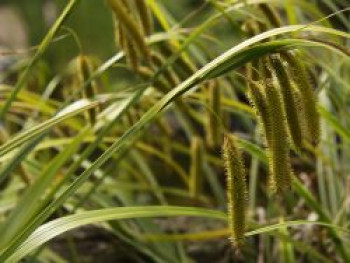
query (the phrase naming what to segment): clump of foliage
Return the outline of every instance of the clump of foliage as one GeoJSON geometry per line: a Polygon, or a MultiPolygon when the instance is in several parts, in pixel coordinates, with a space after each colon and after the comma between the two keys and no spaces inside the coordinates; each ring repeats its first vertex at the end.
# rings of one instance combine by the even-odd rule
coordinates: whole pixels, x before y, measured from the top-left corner
{"type": "MultiPolygon", "coordinates": [[[[349,164],[349,80],[348,21],[344,1],[315,0],[311,1],[288,0],[283,4],[277,1],[203,1],[178,22],[172,13],[173,1],[133,0],[107,0],[103,5],[113,27],[117,52],[105,60],[85,51],[85,43],[79,37],[79,29],[68,28],[65,24],[69,15],[80,12],[78,0],[69,0],[39,45],[28,49],[28,55],[17,56],[13,63],[0,74],[0,142],[0,237],[0,262],[17,262],[21,260],[82,262],[99,257],[92,254],[88,260],[74,234],[78,231],[89,232],[94,227],[101,233],[108,233],[111,237],[110,247],[120,253],[112,243],[117,240],[128,251],[126,259],[144,262],[237,262],[255,262],[259,259],[268,262],[350,262],[350,250],[346,237],[349,233],[349,164]],[[79,49],[64,68],[57,68],[45,55],[56,47],[54,43],[67,41],[71,36],[79,49]],[[56,237],[62,235],[69,253],[61,254],[54,248],[56,237]],[[79,227],[90,225],[85,231],[79,227]]],[[[11,50],[2,56],[17,53],[11,50]]]]}

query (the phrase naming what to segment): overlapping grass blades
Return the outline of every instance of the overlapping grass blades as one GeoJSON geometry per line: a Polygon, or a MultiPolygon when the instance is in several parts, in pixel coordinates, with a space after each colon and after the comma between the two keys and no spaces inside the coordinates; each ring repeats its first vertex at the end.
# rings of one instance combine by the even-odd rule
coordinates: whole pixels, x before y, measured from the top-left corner
{"type": "MultiPolygon", "coordinates": [[[[150,155],[157,156],[176,171],[181,177],[187,188],[188,179],[181,166],[171,159],[173,147],[189,154],[186,148],[175,142],[168,148],[157,149],[142,142],[136,143],[136,139],[146,134],[147,127],[160,117],[163,112],[172,108],[172,103],[178,101],[179,97],[212,78],[221,77],[239,68],[256,59],[268,54],[302,47],[317,48],[322,47],[341,55],[347,60],[346,52],[340,48],[323,41],[300,39],[295,38],[302,32],[328,33],[335,36],[350,37],[347,33],[324,27],[298,25],[274,29],[251,38],[234,47],[197,71],[193,66],[188,71],[193,75],[172,89],[180,80],[170,74],[179,57],[196,40],[201,33],[215,23],[220,17],[227,17],[228,13],[241,7],[246,4],[251,5],[268,1],[248,1],[224,8],[226,3],[214,3],[218,13],[197,28],[182,42],[173,39],[170,33],[155,35],[146,40],[142,36],[137,38],[143,41],[142,48],[148,49],[148,43],[165,39],[170,39],[172,49],[170,59],[161,58],[158,66],[152,69],[145,83],[153,86],[162,77],[168,76],[169,86],[141,109],[147,110],[138,121],[127,111],[138,103],[144,93],[144,86],[135,88],[136,92],[131,92],[118,99],[114,117],[96,124],[93,128],[96,132],[93,136],[85,126],[77,137],[68,137],[64,142],[48,141],[39,145],[40,141],[54,127],[84,111],[89,111],[106,101],[113,102],[113,96],[93,99],[78,109],[68,107],[71,111],[62,112],[39,125],[30,128],[19,134],[0,147],[0,157],[10,160],[6,175],[31,153],[37,153],[38,149],[32,150],[38,145],[44,148],[52,146],[60,152],[41,174],[1,227],[1,231],[5,234],[0,247],[1,254],[0,261],[16,261],[46,241],[63,232],[81,225],[103,220],[126,218],[151,217],[162,215],[167,216],[192,215],[206,217],[227,218],[223,213],[191,207],[185,208],[168,206],[135,208],[129,207],[87,212],[50,222],[40,227],[54,211],[67,203],[69,208],[73,199],[74,208],[68,212],[74,212],[84,202],[84,198],[91,198],[103,207],[114,203],[106,196],[101,198],[100,193],[94,194],[108,176],[109,168],[103,171],[102,166],[112,158],[115,165],[121,163],[126,159],[138,164],[140,171],[148,185],[133,185],[134,189],[146,188],[159,204],[167,204],[166,194],[170,192],[190,199],[190,195],[182,190],[164,187],[158,184],[157,179],[146,158],[139,154],[139,150],[144,150],[150,155]],[[75,162],[68,165],[62,180],[52,185],[55,175],[65,163],[69,161],[70,154],[75,162]],[[117,120],[121,122],[122,129],[116,129],[116,137],[105,138],[117,120]],[[123,117],[125,113],[134,118],[130,123],[134,123],[131,128],[124,122],[123,117]],[[90,154],[97,149],[102,149],[103,153],[93,160],[89,160],[90,154]],[[78,153],[79,144],[90,142],[83,151],[78,153]],[[276,40],[280,35],[291,34],[295,39],[287,38],[276,40]],[[22,144],[27,147],[22,151],[14,151],[22,144]],[[40,203],[35,203],[37,198],[46,192],[40,203]],[[85,168],[81,175],[76,174],[79,168],[85,168]],[[41,236],[43,229],[50,229],[41,236]],[[89,186],[87,191],[82,187],[89,186]],[[133,145],[138,149],[131,149],[133,145]]],[[[193,190],[195,198],[211,205],[217,203],[222,207],[224,203],[223,190],[210,163],[221,168],[222,162],[208,153],[201,155],[193,154],[193,160],[200,159],[203,164],[203,179],[208,182],[214,198],[208,198],[207,193],[202,193],[193,190]]],[[[348,257],[346,249],[339,237],[338,228],[331,224],[331,219],[326,210],[318,204],[315,198],[307,188],[302,185],[298,179],[293,178],[293,187],[298,194],[305,199],[307,205],[319,215],[321,221],[328,222],[315,224],[331,226],[329,233],[345,261],[348,257]]],[[[76,1],[70,1],[67,8],[43,42],[33,59],[32,63],[42,54],[76,1]]],[[[164,29],[170,30],[173,20],[166,12],[161,12],[162,4],[150,0],[146,1],[164,29]]],[[[237,140],[253,158],[265,164],[268,158],[263,150],[257,145],[242,138],[237,140]]],[[[85,86],[89,85],[94,78],[103,73],[122,57],[123,53],[119,53],[103,64],[94,74],[86,78],[85,86]]],[[[22,84],[32,65],[29,65],[9,99],[5,103],[4,116],[21,90],[22,84]]],[[[234,105],[236,110],[248,112],[252,118],[252,111],[242,103],[223,98],[221,104],[226,107],[234,105]]],[[[342,137],[347,138],[345,128],[334,118],[321,110],[322,115],[331,123],[342,137]]],[[[288,222],[244,234],[247,236],[266,232],[272,229],[282,229],[295,223],[288,222]]],[[[161,261],[166,259],[156,253],[164,248],[162,255],[168,251],[161,243],[149,249],[151,255],[161,261]]],[[[136,220],[137,224],[146,232],[153,229],[150,221],[136,220]]],[[[187,95],[183,98],[191,103],[201,98],[201,94],[187,95]]],[[[199,169],[193,169],[195,183],[199,182],[199,169]]],[[[62,104],[45,108],[51,114],[62,104]]],[[[147,23],[144,19],[142,33],[148,34],[147,23]]],[[[189,139],[194,133],[188,129],[184,128],[189,139]]],[[[181,246],[178,246],[179,258],[184,258],[181,254],[181,246]]],[[[128,206],[133,203],[127,201],[119,203],[128,206]]],[[[304,1],[291,1],[306,6],[304,1]]],[[[218,116],[220,110],[212,103],[218,116]]],[[[83,127],[78,123],[73,131],[83,127]]],[[[193,117],[200,124],[204,124],[199,118],[193,117]]],[[[73,97],[62,103],[68,105],[73,97]]],[[[118,234],[118,227],[110,227],[118,234]]],[[[182,62],[186,62],[188,56],[184,55],[182,62]]],[[[183,116],[193,115],[190,110],[183,116]]],[[[289,237],[287,232],[281,232],[282,235],[289,237]]],[[[168,256],[175,262],[177,257],[168,256]]],[[[271,21],[277,26],[281,22],[271,21]]],[[[228,91],[223,87],[223,95],[228,91]]],[[[140,14],[145,11],[140,9],[140,14]]]]}
{"type": "MultiPolygon", "coordinates": [[[[274,29],[256,36],[234,47],[205,66],[189,78],[167,94],[141,117],[141,119],[128,130],[109,148],[87,169],[54,201],[49,205],[27,225],[25,230],[18,232],[13,236],[12,245],[8,246],[0,259],[4,260],[13,253],[18,246],[22,243],[29,234],[35,230],[37,226],[47,218],[55,209],[61,205],[88,179],[90,175],[114,154],[122,152],[131,145],[137,135],[150,123],[155,119],[158,114],[166,109],[172,101],[196,85],[207,79],[219,76],[229,71],[242,66],[251,59],[270,53],[284,47],[299,46],[320,46],[320,43],[315,43],[311,41],[305,42],[297,40],[289,40],[277,42],[279,44],[257,44],[258,42],[267,38],[281,34],[307,30],[332,34],[346,37],[350,37],[348,34],[331,29],[314,26],[307,27],[303,26],[289,26],[281,28],[274,29]]],[[[12,148],[14,143],[9,143],[6,148],[12,148]]],[[[133,98],[140,96],[139,90],[133,98]]],[[[333,46],[328,48],[334,50],[333,46]]],[[[328,46],[323,43],[321,46],[328,46]]],[[[30,135],[30,140],[34,137],[30,135]]]]}

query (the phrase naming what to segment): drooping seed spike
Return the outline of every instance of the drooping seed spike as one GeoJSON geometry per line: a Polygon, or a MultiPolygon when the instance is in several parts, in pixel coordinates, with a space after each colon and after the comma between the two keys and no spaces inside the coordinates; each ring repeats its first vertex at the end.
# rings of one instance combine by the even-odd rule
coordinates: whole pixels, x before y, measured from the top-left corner
{"type": "Polygon", "coordinates": [[[241,151],[237,144],[236,139],[234,135],[228,135],[224,137],[223,150],[223,157],[227,178],[227,188],[228,210],[228,222],[230,234],[230,238],[233,246],[237,248],[243,245],[245,240],[246,220],[247,195],[246,174],[241,151]]]}
{"type": "Polygon", "coordinates": [[[247,95],[250,102],[254,110],[256,115],[258,118],[259,126],[260,124],[262,134],[265,135],[266,141],[266,146],[269,146],[271,144],[272,136],[272,128],[271,119],[269,115],[269,111],[265,92],[265,87],[260,83],[251,81],[248,85],[247,95]]]}
{"type": "Polygon", "coordinates": [[[142,31],[132,15],[129,11],[123,0],[108,0],[109,5],[118,19],[120,23],[124,26],[126,30],[125,31],[126,33],[139,49],[141,54],[149,61],[150,54],[149,51],[148,46],[146,45],[142,31]]]}
{"type": "Polygon", "coordinates": [[[291,138],[296,150],[300,152],[303,147],[302,129],[301,127],[300,118],[298,108],[300,107],[296,98],[295,88],[292,83],[292,79],[290,78],[284,65],[279,55],[272,55],[270,60],[273,74],[273,78],[275,78],[279,84],[281,91],[283,99],[286,116],[289,130],[291,138]]]}
{"type": "Polygon", "coordinates": [[[266,96],[268,103],[269,114],[271,122],[271,130],[272,137],[270,142],[268,151],[269,159],[270,184],[273,192],[282,193],[286,191],[290,188],[292,172],[291,169],[289,153],[290,149],[288,138],[286,118],[285,118],[282,98],[276,81],[273,83],[267,83],[266,90],[266,96]]]}
{"type": "Polygon", "coordinates": [[[206,140],[209,147],[213,149],[221,145],[221,130],[219,125],[219,121],[222,115],[221,110],[221,100],[220,87],[217,81],[214,80],[207,83],[208,101],[209,111],[208,109],[207,126],[206,140]]]}
{"type": "Polygon", "coordinates": [[[153,31],[153,22],[151,13],[145,1],[146,0],[135,0],[136,6],[140,17],[141,23],[143,27],[144,34],[147,36],[151,35],[153,31]]]}
{"type": "MultiPolygon", "coordinates": [[[[117,21],[117,16],[114,14],[115,37],[115,41],[124,52],[126,60],[128,65],[133,71],[137,71],[138,68],[140,63],[140,55],[137,48],[136,48],[135,44],[128,34],[126,32],[127,30],[122,23],[117,21]]],[[[129,13],[130,11],[130,7],[128,3],[124,1],[122,1],[128,11],[129,13]]]]}
{"type": "Polygon", "coordinates": [[[320,118],[319,114],[317,110],[316,101],[316,97],[312,86],[310,80],[307,70],[302,62],[300,56],[299,58],[297,54],[290,51],[282,52],[281,55],[289,65],[289,71],[300,92],[301,100],[304,111],[305,116],[306,134],[307,140],[316,145],[319,143],[320,137],[320,118]]]}
{"type": "Polygon", "coordinates": [[[199,197],[202,191],[202,187],[203,171],[202,167],[203,163],[203,149],[204,149],[202,141],[200,137],[196,136],[192,138],[191,143],[191,164],[190,168],[189,189],[191,197],[199,197]]]}

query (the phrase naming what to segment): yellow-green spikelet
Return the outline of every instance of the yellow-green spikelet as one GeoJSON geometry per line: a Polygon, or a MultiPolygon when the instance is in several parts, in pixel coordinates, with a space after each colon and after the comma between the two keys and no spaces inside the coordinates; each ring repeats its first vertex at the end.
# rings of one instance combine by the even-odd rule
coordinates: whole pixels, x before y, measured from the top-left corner
{"type": "MultiPolygon", "coordinates": [[[[115,41],[124,52],[127,63],[129,66],[133,71],[137,71],[139,67],[140,61],[140,55],[136,46],[133,40],[130,36],[130,35],[126,33],[128,29],[123,25],[122,21],[118,22],[118,18],[116,14],[113,15],[113,16],[115,31],[115,41]]],[[[130,7],[128,3],[124,1],[122,1],[122,3],[125,7],[125,9],[128,13],[130,16],[130,7]]]]}
{"type": "Polygon", "coordinates": [[[298,104],[297,93],[296,95],[295,87],[293,87],[292,80],[289,76],[285,67],[279,55],[273,55],[270,60],[271,64],[271,71],[273,72],[273,76],[278,82],[281,90],[287,121],[288,126],[290,133],[291,138],[296,150],[300,151],[303,147],[303,139],[301,123],[300,119],[301,117],[298,110],[301,107],[298,104]]]}
{"type": "Polygon", "coordinates": [[[232,243],[234,247],[238,247],[243,245],[245,238],[244,236],[246,228],[246,216],[247,198],[246,173],[245,168],[243,162],[242,155],[241,151],[237,145],[236,139],[234,135],[228,135],[224,137],[223,149],[223,153],[224,165],[226,170],[227,178],[227,188],[228,210],[228,222],[230,234],[230,238],[232,243]]]}
{"type": "Polygon", "coordinates": [[[289,65],[289,70],[300,92],[301,99],[304,112],[305,116],[306,133],[307,139],[317,145],[320,139],[320,118],[319,114],[317,110],[316,101],[316,97],[314,93],[313,88],[309,80],[308,72],[298,56],[290,51],[281,53],[282,57],[286,60],[289,65]]]}
{"type": "Polygon", "coordinates": [[[289,189],[291,184],[291,178],[292,174],[289,153],[290,149],[288,137],[287,126],[285,117],[284,112],[282,99],[278,87],[275,83],[267,83],[266,90],[266,95],[271,125],[271,141],[269,141],[269,147],[268,151],[269,159],[270,185],[273,191],[274,192],[281,193],[289,189]]]}
{"type": "Polygon", "coordinates": [[[191,143],[191,160],[190,173],[189,184],[190,196],[193,197],[198,197],[200,194],[202,190],[202,177],[203,169],[202,171],[203,157],[203,143],[200,137],[196,136],[192,138],[191,143]]]}
{"type": "Polygon", "coordinates": [[[149,61],[150,57],[150,53],[148,47],[145,42],[143,32],[140,27],[136,20],[129,11],[128,6],[124,3],[128,3],[126,1],[122,0],[108,0],[108,3],[115,15],[126,30],[125,30],[130,39],[138,48],[138,49],[143,56],[149,61]]]}
{"type": "Polygon", "coordinates": [[[248,85],[247,95],[250,102],[254,110],[256,115],[258,118],[259,124],[262,129],[262,134],[265,135],[266,141],[267,146],[271,143],[272,133],[271,119],[269,115],[269,111],[265,93],[265,87],[259,82],[255,82],[251,81],[248,85]]]}

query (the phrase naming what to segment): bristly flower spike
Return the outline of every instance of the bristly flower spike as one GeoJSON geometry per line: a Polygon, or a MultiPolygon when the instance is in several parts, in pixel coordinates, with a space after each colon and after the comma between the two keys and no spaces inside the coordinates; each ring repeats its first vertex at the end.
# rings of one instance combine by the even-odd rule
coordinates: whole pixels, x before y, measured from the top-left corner
{"type": "Polygon", "coordinates": [[[231,242],[234,247],[238,248],[244,244],[245,237],[246,223],[247,192],[246,179],[246,174],[241,151],[237,144],[236,139],[234,135],[226,135],[224,139],[223,148],[223,153],[224,165],[226,170],[227,180],[227,188],[228,210],[228,222],[231,242]]]}
{"type": "Polygon", "coordinates": [[[270,142],[268,151],[269,157],[269,161],[270,183],[273,192],[282,193],[286,191],[290,188],[292,172],[291,167],[289,154],[290,150],[290,145],[289,145],[287,129],[286,119],[284,114],[283,103],[279,90],[277,83],[267,83],[266,90],[266,96],[268,103],[269,114],[271,122],[271,133],[272,137],[270,142]]]}
{"type": "Polygon", "coordinates": [[[265,135],[266,141],[266,145],[267,147],[270,143],[271,145],[272,132],[272,128],[271,119],[269,115],[269,111],[265,92],[265,87],[261,82],[249,81],[248,86],[247,95],[250,102],[254,110],[257,117],[258,117],[258,121],[261,128],[262,134],[265,135]]]}
{"type": "Polygon", "coordinates": [[[320,118],[319,114],[317,110],[316,99],[313,88],[310,82],[308,73],[300,58],[293,52],[290,51],[286,52],[282,52],[281,55],[289,65],[289,70],[296,85],[299,90],[302,104],[304,111],[305,117],[306,133],[307,139],[315,145],[319,144],[320,136],[320,118]]]}
{"type": "Polygon", "coordinates": [[[300,105],[298,105],[299,100],[297,98],[297,94],[292,80],[288,74],[285,66],[279,55],[275,54],[277,55],[272,55],[270,60],[271,64],[271,70],[274,81],[274,84],[278,84],[275,82],[278,82],[281,92],[283,100],[284,107],[287,120],[288,128],[289,129],[291,138],[296,150],[300,152],[303,147],[303,140],[301,123],[300,119],[301,119],[300,113],[299,111],[300,105]]]}

